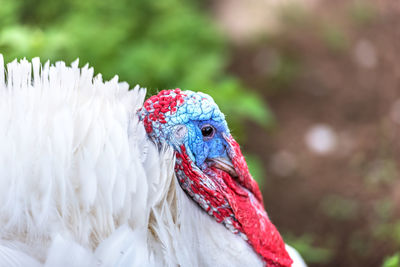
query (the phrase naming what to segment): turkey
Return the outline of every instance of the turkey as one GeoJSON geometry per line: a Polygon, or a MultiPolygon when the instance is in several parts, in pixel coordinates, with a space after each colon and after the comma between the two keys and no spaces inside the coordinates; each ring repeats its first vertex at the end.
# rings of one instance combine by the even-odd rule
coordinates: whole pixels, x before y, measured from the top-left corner
{"type": "Polygon", "coordinates": [[[100,74],[94,77],[94,70],[87,65],[79,69],[77,60],[69,67],[63,62],[41,64],[39,58],[10,62],[5,69],[2,54],[0,57],[0,266],[243,266],[306,266],[295,249],[286,245],[265,212],[261,194],[257,184],[251,176],[238,145],[231,135],[223,114],[209,95],[179,89],[164,90],[144,101],[146,90],[137,86],[130,91],[128,83],[118,83],[118,76],[104,83],[100,74]]]}

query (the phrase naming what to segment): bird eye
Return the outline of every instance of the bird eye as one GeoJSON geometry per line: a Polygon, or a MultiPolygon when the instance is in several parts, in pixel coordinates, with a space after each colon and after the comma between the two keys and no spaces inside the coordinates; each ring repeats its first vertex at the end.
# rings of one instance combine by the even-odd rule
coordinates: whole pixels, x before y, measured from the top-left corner
{"type": "Polygon", "coordinates": [[[213,137],[215,132],[215,130],[213,126],[209,125],[204,125],[201,129],[201,130],[203,137],[204,137],[208,139],[213,137]]]}

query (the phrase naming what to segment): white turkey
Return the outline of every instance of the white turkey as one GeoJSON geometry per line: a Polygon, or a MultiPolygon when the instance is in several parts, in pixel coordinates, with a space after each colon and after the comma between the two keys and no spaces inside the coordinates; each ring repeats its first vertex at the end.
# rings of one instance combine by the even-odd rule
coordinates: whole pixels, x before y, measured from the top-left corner
{"type": "Polygon", "coordinates": [[[239,147],[230,134],[224,116],[209,95],[176,89],[163,91],[144,102],[145,90],[136,86],[132,91],[126,83],[118,83],[118,77],[103,83],[101,75],[93,76],[93,69],[86,66],[80,69],[76,60],[69,68],[62,61],[50,66],[48,61],[42,66],[39,59],[15,61],[8,63],[5,76],[3,58],[0,54],[0,266],[266,266],[306,266],[297,252],[285,244],[266,214],[258,185],[251,176],[239,147]]]}

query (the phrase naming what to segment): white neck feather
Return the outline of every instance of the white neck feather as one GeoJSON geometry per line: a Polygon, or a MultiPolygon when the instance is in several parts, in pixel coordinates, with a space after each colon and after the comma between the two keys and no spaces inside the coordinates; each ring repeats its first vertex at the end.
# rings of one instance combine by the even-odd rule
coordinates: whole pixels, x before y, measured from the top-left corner
{"type": "Polygon", "coordinates": [[[145,90],[136,86],[134,90],[128,91],[128,84],[118,83],[117,77],[108,82],[103,82],[100,75],[93,78],[93,69],[86,66],[80,69],[77,61],[67,68],[62,61],[52,66],[48,63],[41,67],[39,60],[13,62],[7,65],[8,78],[4,79],[3,60],[0,56],[0,265],[19,266],[11,263],[53,266],[166,266],[262,266],[262,261],[242,238],[233,234],[200,209],[177,185],[174,170],[174,158],[172,149],[163,148],[160,152],[147,138],[143,126],[138,120],[136,112],[143,104],[145,90]]]}

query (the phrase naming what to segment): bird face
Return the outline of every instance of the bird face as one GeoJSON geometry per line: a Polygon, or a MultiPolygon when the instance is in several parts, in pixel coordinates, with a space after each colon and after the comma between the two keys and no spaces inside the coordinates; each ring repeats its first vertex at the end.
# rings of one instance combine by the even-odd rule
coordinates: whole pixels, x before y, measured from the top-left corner
{"type": "Polygon", "coordinates": [[[176,153],[175,173],[181,187],[194,201],[219,223],[221,223],[233,233],[239,235],[250,244],[269,266],[290,266],[292,261],[285,249],[284,243],[275,227],[270,221],[264,209],[262,196],[257,184],[250,174],[245,160],[238,144],[231,135],[223,114],[209,95],[177,89],[173,90],[164,90],[145,101],[144,106],[138,113],[150,138],[157,144],[167,144],[173,147],[176,153]]]}

